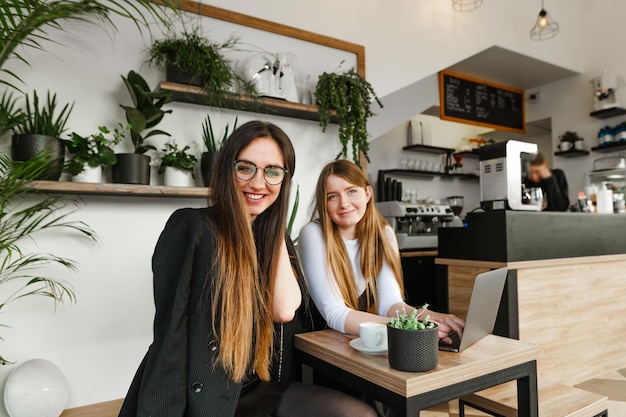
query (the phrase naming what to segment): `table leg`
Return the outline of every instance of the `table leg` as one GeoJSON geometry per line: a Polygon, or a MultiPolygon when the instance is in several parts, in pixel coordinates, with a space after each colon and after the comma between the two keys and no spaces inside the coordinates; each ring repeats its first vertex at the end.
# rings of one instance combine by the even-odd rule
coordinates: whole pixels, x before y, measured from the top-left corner
{"type": "Polygon", "coordinates": [[[518,413],[518,416],[523,417],[538,417],[538,398],[537,375],[537,366],[535,360],[529,365],[530,371],[528,375],[517,380],[518,413]]]}
{"type": "Polygon", "coordinates": [[[425,407],[425,404],[421,401],[410,401],[403,397],[399,397],[387,403],[390,408],[394,410],[394,417],[419,417],[422,410],[437,404],[430,404],[425,407]]]}

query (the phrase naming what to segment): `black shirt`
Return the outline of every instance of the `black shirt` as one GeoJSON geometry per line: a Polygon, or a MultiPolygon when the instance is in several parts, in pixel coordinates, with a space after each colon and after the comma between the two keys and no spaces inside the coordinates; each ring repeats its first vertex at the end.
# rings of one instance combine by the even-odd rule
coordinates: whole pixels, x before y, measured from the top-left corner
{"type": "Polygon", "coordinates": [[[540,183],[535,183],[525,179],[525,185],[528,187],[541,187],[544,196],[544,200],[547,204],[547,205],[544,211],[567,211],[570,205],[570,202],[568,194],[568,185],[567,180],[563,171],[559,169],[553,169],[551,177],[541,180],[540,183]]]}

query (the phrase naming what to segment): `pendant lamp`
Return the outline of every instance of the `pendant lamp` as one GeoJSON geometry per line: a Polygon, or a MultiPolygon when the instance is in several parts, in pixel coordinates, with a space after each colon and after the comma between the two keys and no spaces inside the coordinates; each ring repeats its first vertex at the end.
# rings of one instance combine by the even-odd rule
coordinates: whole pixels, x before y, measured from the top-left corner
{"type": "Polygon", "coordinates": [[[537,41],[541,41],[551,39],[555,37],[559,32],[559,24],[550,17],[544,7],[544,1],[542,0],[541,4],[542,6],[541,10],[537,18],[537,20],[530,32],[531,39],[537,41]]]}
{"type": "Polygon", "coordinates": [[[475,10],[481,6],[484,0],[452,0],[452,5],[454,10],[461,12],[466,12],[475,10]]]}

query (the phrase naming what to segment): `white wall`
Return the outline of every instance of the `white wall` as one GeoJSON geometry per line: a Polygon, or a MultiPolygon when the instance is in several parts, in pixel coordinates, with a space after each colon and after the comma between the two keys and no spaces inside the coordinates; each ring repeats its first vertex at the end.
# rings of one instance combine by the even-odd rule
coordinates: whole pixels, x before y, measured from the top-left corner
{"type": "MultiPolygon", "coordinates": [[[[103,241],[99,246],[86,245],[82,242],[50,236],[37,240],[43,250],[49,247],[80,262],[80,274],[59,273],[75,285],[79,293],[79,305],[60,306],[55,314],[44,300],[29,300],[15,305],[3,315],[3,322],[15,328],[3,330],[2,354],[21,362],[36,356],[53,360],[66,372],[71,386],[70,407],[123,397],[138,364],[151,339],[152,303],[149,264],[155,241],[169,214],[178,207],[203,205],[202,201],[109,197],[85,197],[85,206],[76,217],[89,223],[101,234],[103,241]]],[[[598,31],[597,41],[606,30],[619,27],[618,14],[606,7],[626,7],[615,0],[603,2],[592,15],[595,23],[605,18],[617,20],[609,25],[583,23],[583,13],[597,4],[587,0],[583,7],[566,0],[551,0],[550,9],[561,23],[562,33],[550,42],[532,43],[527,35],[539,8],[539,3],[510,0],[488,1],[475,13],[454,14],[448,1],[402,0],[391,3],[381,0],[309,1],[295,0],[288,3],[278,0],[239,1],[215,0],[212,4],[365,45],[368,78],[382,98],[494,44],[565,67],[580,70],[586,57],[579,47],[586,31],[598,31]]],[[[141,70],[152,85],[163,76],[143,65],[145,44],[140,41],[134,28],[126,22],[119,22],[120,32],[112,34],[101,29],[79,24],[68,34],[60,34],[57,39],[66,46],[46,45],[46,51],[26,51],[32,67],[13,64],[28,86],[44,92],[48,87],[58,92],[61,101],[77,101],[71,120],[72,129],[88,134],[101,124],[114,124],[123,116],[117,104],[128,100],[119,77],[130,69],[141,70]]],[[[338,152],[335,127],[322,135],[315,123],[267,116],[263,118],[280,124],[294,140],[298,157],[296,181],[302,185],[302,204],[307,205],[320,167],[338,152]]],[[[162,124],[181,144],[196,139],[206,109],[183,104],[171,104],[175,112],[162,124]]],[[[559,112],[559,127],[567,125],[578,117],[585,122],[587,92],[554,101],[544,110],[559,112]],[[567,114],[577,102],[585,109],[567,114]]],[[[381,112],[381,134],[424,109],[416,108],[410,93],[381,112]]],[[[334,69],[338,56],[310,52],[306,57],[327,61],[320,67],[334,69]]],[[[222,125],[232,121],[236,112],[212,112],[222,125]]],[[[217,31],[221,26],[207,23],[204,27],[218,40],[227,34],[217,31]]],[[[562,94],[562,84],[546,88],[544,104],[549,102],[551,93],[562,94]]],[[[587,51],[595,60],[600,51],[620,51],[621,44],[609,49],[604,42],[601,49],[587,51]]],[[[240,123],[261,116],[240,113],[240,123]]],[[[12,366],[0,368],[0,379],[5,379],[12,366]]],[[[305,222],[306,210],[301,208],[297,224],[305,222]]],[[[575,85],[565,84],[568,89],[586,86],[586,79],[575,85]]],[[[277,39],[275,51],[288,47],[277,39]]],[[[611,59],[624,63],[616,52],[611,59]]],[[[597,128],[589,127],[584,133],[588,135],[597,128]]],[[[471,186],[464,182],[457,187],[471,186]]]]}

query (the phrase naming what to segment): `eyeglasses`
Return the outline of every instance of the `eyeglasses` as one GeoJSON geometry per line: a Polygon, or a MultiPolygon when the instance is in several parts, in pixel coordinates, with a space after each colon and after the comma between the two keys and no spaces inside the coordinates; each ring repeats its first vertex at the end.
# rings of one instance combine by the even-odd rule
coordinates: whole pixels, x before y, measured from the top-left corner
{"type": "Polygon", "coordinates": [[[278,185],[282,183],[288,171],[284,168],[279,166],[268,166],[264,168],[259,167],[251,161],[239,160],[234,163],[235,172],[238,179],[244,181],[250,181],[255,177],[259,169],[263,170],[264,179],[268,185],[278,185]]]}

